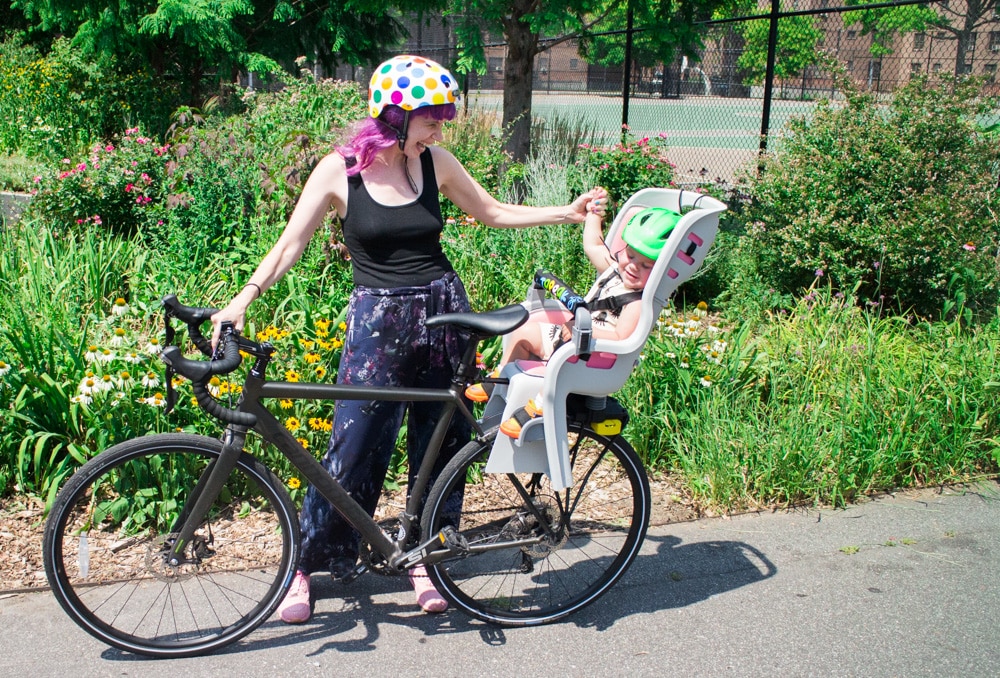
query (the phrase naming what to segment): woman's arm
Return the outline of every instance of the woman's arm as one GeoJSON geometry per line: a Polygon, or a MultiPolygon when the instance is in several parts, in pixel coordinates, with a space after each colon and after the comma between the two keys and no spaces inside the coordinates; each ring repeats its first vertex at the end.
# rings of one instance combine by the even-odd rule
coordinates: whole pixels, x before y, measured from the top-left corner
{"type": "Polygon", "coordinates": [[[583,223],[586,216],[586,206],[591,199],[590,191],[578,197],[573,203],[563,206],[535,207],[502,203],[497,200],[472,178],[459,161],[447,150],[437,146],[431,147],[439,190],[462,210],[479,221],[493,227],[514,228],[552,224],[583,223]]]}
{"type": "Polygon", "coordinates": [[[332,153],[320,161],[311,174],[288,222],[277,242],[263,258],[243,289],[230,301],[228,305],[213,316],[213,346],[217,344],[221,323],[225,321],[232,322],[237,330],[241,330],[245,324],[245,313],[250,304],[285,274],[298,260],[315,232],[333,205],[342,214],[346,207],[346,168],[343,158],[337,153],[332,153]]]}

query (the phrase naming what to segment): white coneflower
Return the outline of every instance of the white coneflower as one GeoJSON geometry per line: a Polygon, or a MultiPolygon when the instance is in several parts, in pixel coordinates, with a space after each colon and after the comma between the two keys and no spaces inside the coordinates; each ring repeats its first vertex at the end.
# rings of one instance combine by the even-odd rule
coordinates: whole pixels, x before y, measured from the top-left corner
{"type": "Polygon", "coordinates": [[[144,349],[147,353],[154,354],[159,354],[162,350],[162,345],[158,338],[154,337],[150,337],[144,349]]]}
{"type": "Polygon", "coordinates": [[[110,375],[102,375],[98,381],[98,386],[94,390],[95,393],[99,392],[103,393],[104,392],[113,390],[115,383],[115,379],[110,375]]]}
{"type": "Polygon", "coordinates": [[[668,352],[665,354],[668,359],[676,359],[677,355],[673,352],[668,352]]]}
{"type": "Polygon", "coordinates": [[[78,404],[87,405],[92,402],[92,398],[86,394],[82,393],[77,395],[70,398],[70,402],[78,404]]]}
{"type": "Polygon", "coordinates": [[[682,369],[688,369],[690,366],[689,362],[685,359],[682,359],[679,365],[682,369]]]}
{"type": "Polygon", "coordinates": [[[114,395],[110,403],[113,407],[118,405],[123,402],[127,399],[127,394],[122,391],[117,391],[114,395]]]}
{"type": "Polygon", "coordinates": [[[221,392],[222,381],[216,376],[212,376],[207,385],[208,390],[210,394],[214,397],[218,397],[221,392]]]}
{"type": "Polygon", "coordinates": [[[129,307],[125,299],[121,297],[116,298],[111,310],[112,314],[116,316],[120,316],[124,315],[129,311],[129,307]]]}
{"type": "Polygon", "coordinates": [[[122,370],[117,374],[116,382],[120,388],[128,388],[132,386],[134,379],[130,372],[122,370]]]}
{"type": "Polygon", "coordinates": [[[704,375],[701,379],[699,383],[702,387],[709,388],[713,385],[713,383],[709,375],[704,375]]]}
{"type": "Polygon", "coordinates": [[[721,364],[721,355],[718,351],[712,350],[707,351],[705,356],[707,361],[716,364],[721,364]]]}
{"type": "Polygon", "coordinates": [[[79,392],[84,395],[91,395],[98,387],[98,381],[96,377],[88,376],[82,380],[78,388],[79,392]]]}
{"type": "Polygon", "coordinates": [[[115,359],[115,353],[109,349],[105,348],[99,350],[97,354],[97,360],[101,362],[108,363],[115,359]]]}
{"type": "Polygon", "coordinates": [[[160,383],[159,377],[154,371],[149,371],[142,377],[141,382],[142,386],[149,388],[153,388],[157,387],[160,383]]]}
{"type": "Polygon", "coordinates": [[[93,345],[89,345],[86,352],[84,356],[88,362],[92,362],[97,360],[100,351],[99,347],[93,345]]]}
{"type": "Polygon", "coordinates": [[[0,376],[3,376],[10,372],[11,366],[4,361],[0,361],[0,376]]]}
{"type": "Polygon", "coordinates": [[[723,340],[715,340],[712,344],[712,349],[720,354],[725,352],[728,347],[728,343],[723,340]]]}
{"type": "Polygon", "coordinates": [[[126,331],[122,328],[115,328],[113,336],[109,342],[112,346],[117,347],[123,346],[125,343],[126,331]]]}
{"type": "Polygon", "coordinates": [[[133,350],[124,353],[119,357],[124,361],[131,364],[140,364],[143,360],[142,356],[137,353],[137,352],[133,350]]]}
{"type": "Polygon", "coordinates": [[[162,393],[157,392],[154,395],[144,399],[139,399],[139,402],[155,407],[165,407],[166,402],[164,397],[162,393]]]}

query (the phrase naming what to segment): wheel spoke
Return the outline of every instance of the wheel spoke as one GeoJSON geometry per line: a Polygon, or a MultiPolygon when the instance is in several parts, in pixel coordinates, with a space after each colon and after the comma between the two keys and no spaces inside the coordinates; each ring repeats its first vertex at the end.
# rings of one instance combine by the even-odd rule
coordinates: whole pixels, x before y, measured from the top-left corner
{"type": "Polygon", "coordinates": [[[184,562],[171,567],[165,557],[175,539],[167,530],[177,523],[188,493],[203,470],[221,453],[221,444],[209,438],[166,433],[130,441],[110,449],[81,468],[58,496],[47,524],[44,550],[47,573],[57,599],[75,621],[93,635],[116,647],[155,656],[178,657],[208,652],[240,638],[265,620],[280,600],[294,564],[298,532],[295,510],[284,491],[275,491],[273,476],[255,460],[243,454],[193,541],[183,550],[184,562]]]}
{"type": "Polygon", "coordinates": [[[437,564],[428,570],[437,587],[459,607],[480,618],[499,623],[517,625],[554,621],[592,602],[613,585],[634,559],[646,531],[650,507],[648,480],[634,451],[619,437],[609,439],[577,426],[571,433],[574,486],[564,491],[554,491],[543,474],[474,474],[488,454],[490,442],[469,444],[446,468],[429,496],[424,522],[425,535],[445,524],[456,525],[470,543],[510,544],[509,548],[491,550],[437,564]],[[444,500],[469,478],[478,480],[464,485],[464,503],[459,510],[444,500]]]}

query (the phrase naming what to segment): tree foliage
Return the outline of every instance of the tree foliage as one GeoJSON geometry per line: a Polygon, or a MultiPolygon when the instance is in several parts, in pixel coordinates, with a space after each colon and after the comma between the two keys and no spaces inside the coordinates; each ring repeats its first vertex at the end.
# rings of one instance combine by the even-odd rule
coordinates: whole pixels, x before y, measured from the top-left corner
{"type": "MultiPolygon", "coordinates": [[[[844,13],[843,18],[845,26],[860,22],[862,35],[870,35],[872,39],[870,52],[873,57],[884,56],[892,52],[892,43],[897,36],[902,34],[923,31],[937,18],[936,11],[925,5],[906,5],[897,7],[874,9],[863,9],[844,13]]],[[[847,0],[846,5],[863,5],[870,4],[870,0],[847,0]]]]}
{"type": "MultiPolygon", "coordinates": [[[[807,66],[816,63],[818,57],[817,46],[824,35],[811,16],[793,16],[781,18],[778,22],[776,53],[774,68],[775,78],[779,80],[791,78],[801,74],[807,66]]],[[[767,20],[747,21],[742,26],[742,32],[746,42],[744,50],[737,60],[737,64],[744,76],[744,84],[760,84],[765,80],[770,26],[767,20]]]]}
{"type": "Polygon", "coordinates": [[[199,104],[203,88],[234,80],[239,71],[274,72],[292,68],[296,58],[302,55],[331,69],[341,63],[365,63],[380,60],[386,48],[400,41],[406,33],[399,20],[399,8],[413,11],[442,4],[436,0],[344,0],[340,2],[300,0],[13,0],[10,7],[21,12],[33,31],[57,33],[71,37],[75,45],[90,54],[112,54],[123,63],[151,67],[160,77],[182,83],[188,93],[189,103],[199,104]]]}
{"type": "Polygon", "coordinates": [[[531,99],[534,58],[539,54],[567,41],[579,40],[583,54],[600,63],[619,64],[624,61],[624,35],[606,35],[601,33],[623,29],[630,3],[634,14],[639,59],[668,61],[676,49],[687,50],[698,43],[699,34],[694,21],[708,17],[721,0],[652,0],[643,3],[626,0],[450,0],[448,14],[455,17],[459,46],[458,71],[465,73],[486,71],[485,36],[502,34],[507,47],[504,69],[503,124],[509,135],[505,150],[516,160],[524,160],[530,152],[531,99]]]}

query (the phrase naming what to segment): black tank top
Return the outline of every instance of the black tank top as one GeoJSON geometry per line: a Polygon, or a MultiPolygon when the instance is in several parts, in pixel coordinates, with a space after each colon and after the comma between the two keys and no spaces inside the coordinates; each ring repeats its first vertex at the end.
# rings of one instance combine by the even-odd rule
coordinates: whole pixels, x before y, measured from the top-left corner
{"type": "MultiPolygon", "coordinates": [[[[421,154],[420,158],[423,175],[423,191],[414,202],[398,206],[386,206],[375,201],[368,192],[360,174],[348,177],[347,213],[342,222],[345,243],[351,256],[354,285],[382,288],[426,285],[454,270],[442,248],[440,240],[443,227],[436,177],[430,149],[421,154]]],[[[348,157],[348,166],[352,166],[357,160],[348,157]]]]}

